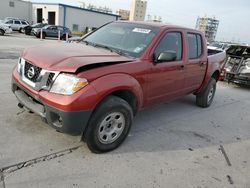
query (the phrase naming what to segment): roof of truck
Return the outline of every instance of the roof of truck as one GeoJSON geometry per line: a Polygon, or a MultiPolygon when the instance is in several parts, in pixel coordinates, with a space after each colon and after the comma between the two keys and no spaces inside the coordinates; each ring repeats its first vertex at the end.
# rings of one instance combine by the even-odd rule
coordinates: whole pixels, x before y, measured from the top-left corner
{"type": "Polygon", "coordinates": [[[190,28],[185,27],[171,24],[165,23],[154,22],[144,21],[124,21],[120,20],[116,22],[132,23],[142,25],[150,26],[154,27],[167,28],[178,28],[190,30],[197,31],[197,30],[190,28]]]}

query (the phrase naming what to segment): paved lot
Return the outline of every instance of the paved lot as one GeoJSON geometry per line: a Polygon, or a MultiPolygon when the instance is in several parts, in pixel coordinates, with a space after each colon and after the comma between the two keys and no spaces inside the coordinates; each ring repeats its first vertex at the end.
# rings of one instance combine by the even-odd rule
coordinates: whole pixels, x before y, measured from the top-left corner
{"type": "Polygon", "coordinates": [[[21,38],[15,35],[0,37],[0,162],[0,168],[4,172],[0,172],[0,188],[9,187],[25,188],[42,187],[116,187],[140,187],[144,188],[149,187],[187,188],[226,187],[249,188],[250,184],[250,100],[249,89],[223,83],[219,83],[214,103],[209,109],[202,109],[195,106],[195,98],[191,95],[168,104],[162,104],[141,112],[135,119],[134,125],[128,138],[122,146],[113,152],[100,155],[91,154],[84,143],[79,142],[79,138],[59,133],[42,122],[39,117],[17,108],[17,102],[10,90],[11,71],[16,62],[21,50],[27,47],[40,44],[58,42],[54,40],[41,41],[32,37],[21,38]]]}

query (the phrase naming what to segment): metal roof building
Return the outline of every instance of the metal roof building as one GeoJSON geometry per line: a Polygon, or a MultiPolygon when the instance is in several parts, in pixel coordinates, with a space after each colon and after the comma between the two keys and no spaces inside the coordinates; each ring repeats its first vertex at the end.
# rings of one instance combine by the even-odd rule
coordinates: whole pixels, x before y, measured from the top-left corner
{"type": "Polygon", "coordinates": [[[43,3],[33,3],[32,6],[32,10],[33,14],[32,17],[33,23],[45,22],[46,23],[53,25],[60,25],[65,26],[76,32],[81,32],[85,31],[86,28],[96,28],[108,22],[114,21],[119,19],[118,15],[87,9],[68,5],[63,4],[43,3]]]}
{"type": "Polygon", "coordinates": [[[84,32],[88,28],[96,28],[108,22],[114,21],[119,19],[120,17],[119,15],[83,8],[78,7],[64,4],[56,3],[33,3],[25,1],[19,0],[0,0],[0,19],[4,19],[6,17],[14,17],[24,19],[32,23],[39,23],[44,22],[53,25],[59,25],[67,27],[73,31],[78,32],[84,32]]]}

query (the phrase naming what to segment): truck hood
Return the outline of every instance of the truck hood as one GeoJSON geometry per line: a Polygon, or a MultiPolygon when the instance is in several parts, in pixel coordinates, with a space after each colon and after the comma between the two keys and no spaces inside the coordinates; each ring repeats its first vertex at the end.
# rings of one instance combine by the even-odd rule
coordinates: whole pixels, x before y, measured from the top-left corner
{"type": "Polygon", "coordinates": [[[71,44],[67,43],[56,44],[42,45],[28,48],[23,52],[22,57],[27,61],[34,65],[47,70],[64,72],[68,72],[75,73],[78,69],[88,65],[97,64],[121,63],[126,62],[132,61],[135,59],[116,54],[116,53],[105,49],[93,47],[91,46],[79,43],[75,43],[71,44]]]}

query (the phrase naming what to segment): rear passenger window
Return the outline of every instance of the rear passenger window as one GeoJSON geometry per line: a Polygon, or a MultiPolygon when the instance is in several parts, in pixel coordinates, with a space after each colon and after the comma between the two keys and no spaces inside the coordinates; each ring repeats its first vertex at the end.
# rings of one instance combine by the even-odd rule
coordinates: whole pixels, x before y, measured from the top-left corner
{"type": "Polygon", "coordinates": [[[176,52],[177,56],[176,61],[183,59],[182,58],[182,37],[181,33],[177,32],[170,32],[165,35],[156,48],[154,54],[157,58],[160,54],[160,53],[168,51],[172,51],[176,52]]]}
{"type": "Polygon", "coordinates": [[[202,40],[201,35],[198,34],[188,33],[188,38],[189,54],[189,59],[194,59],[199,58],[202,54],[202,40]]]}
{"type": "Polygon", "coordinates": [[[10,21],[4,22],[7,24],[13,24],[13,20],[8,20],[10,21]]]}

